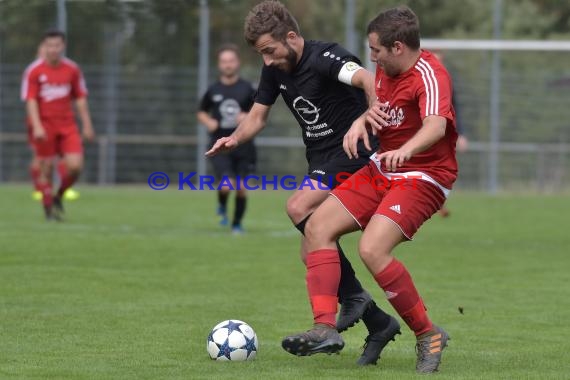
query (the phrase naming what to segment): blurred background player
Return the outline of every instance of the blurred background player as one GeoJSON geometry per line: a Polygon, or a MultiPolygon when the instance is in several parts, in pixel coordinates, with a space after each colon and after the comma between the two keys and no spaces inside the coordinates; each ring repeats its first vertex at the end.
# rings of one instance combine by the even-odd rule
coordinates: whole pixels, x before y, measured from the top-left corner
{"type": "MultiPolygon", "coordinates": [[[[197,118],[208,130],[211,140],[210,147],[220,138],[231,135],[250,110],[256,92],[251,83],[241,78],[239,73],[240,67],[239,51],[236,45],[229,44],[221,46],[218,52],[218,60],[219,80],[210,86],[200,102],[197,118]]],[[[232,152],[221,154],[210,158],[217,180],[226,183],[231,182],[232,188],[237,189],[236,176],[242,178],[255,172],[256,158],[256,150],[253,141],[248,141],[232,152]]],[[[247,190],[241,186],[236,192],[234,215],[232,223],[232,231],[236,234],[243,234],[242,221],[246,208],[247,198],[247,190]]],[[[229,186],[222,186],[218,191],[218,215],[222,217],[220,225],[228,225],[227,210],[227,202],[231,190],[229,186]]]]}
{"type": "MultiPolygon", "coordinates": [[[[29,117],[26,118],[26,123],[28,138],[28,142],[32,153],[32,157],[30,162],[29,169],[34,188],[34,192],[32,194],[32,200],[41,201],[43,197],[38,181],[40,174],[40,162],[35,151],[32,124],[29,117]]],[[[43,42],[39,44],[36,55],[36,58],[26,69],[35,65],[37,61],[45,58],[45,50],[43,42]]],[[[58,158],[57,163],[57,172],[60,179],[65,177],[67,174],[67,168],[64,161],[58,158]]],[[[80,193],[72,188],[68,188],[64,193],[63,198],[66,200],[75,200],[79,198],[80,193]]]]}
{"type": "MultiPolygon", "coordinates": [[[[457,152],[462,153],[468,151],[469,142],[467,137],[464,132],[463,123],[461,117],[460,108],[458,107],[456,91],[456,87],[454,84],[452,92],[452,104],[455,111],[456,129],[458,136],[456,146],[457,152]]],[[[444,55],[442,51],[435,51],[434,55],[447,69],[449,73],[452,78],[452,82],[456,84],[455,80],[456,76],[449,65],[446,65],[445,59],[444,55]]],[[[444,204],[438,212],[441,217],[448,217],[450,214],[450,210],[444,204]]]]}
{"type": "Polygon", "coordinates": [[[82,140],[75,121],[72,104],[74,99],[83,128],[83,137],[89,142],[95,138],[87,102],[87,90],[83,76],[78,64],[63,56],[65,48],[65,34],[58,30],[49,30],[44,35],[42,41],[44,57],[37,60],[27,68],[23,76],[21,97],[26,103],[27,114],[32,126],[32,133],[34,148],[39,164],[38,187],[42,194],[42,203],[47,220],[61,220],[63,212],[62,195],[79,177],[84,162],[82,140]],[[55,195],[52,192],[52,179],[55,157],[60,154],[67,170],[55,195]]]}

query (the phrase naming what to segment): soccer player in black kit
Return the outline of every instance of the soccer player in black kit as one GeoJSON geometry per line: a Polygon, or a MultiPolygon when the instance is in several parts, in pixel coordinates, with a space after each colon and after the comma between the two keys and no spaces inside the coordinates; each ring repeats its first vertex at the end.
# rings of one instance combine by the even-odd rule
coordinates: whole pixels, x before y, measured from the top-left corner
{"type": "MultiPolygon", "coordinates": [[[[365,93],[374,96],[374,79],[372,74],[361,68],[359,59],[337,44],[304,40],[300,33],[297,22],[287,9],[278,1],[263,1],[251,10],[245,20],[245,39],[263,58],[264,64],[258,89],[253,105],[248,115],[230,136],[219,139],[206,154],[210,157],[222,152],[231,151],[252,138],[264,128],[270,108],[280,94],[302,129],[308,164],[308,173],[315,189],[304,188],[295,192],[287,201],[287,213],[297,229],[304,233],[305,224],[313,212],[330,194],[323,185],[335,187],[339,185],[337,173],[353,173],[365,165],[375,146],[370,147],[370,139],[361,145],[358,159],[350,160],[343,151],[343,137],[357,118],[364,117],[368,106],[365,93]]],[[[319,289],[320,284],[307,277],[307,285],[315,287],[317,296],[312,298],[315,327],[303,334],[303,339],[284,339],[282,345],[285,350],[296,355],[303,356],[318,353],[333,353],[342,350],[344,343],[338,332],[346,330],[362,318],[369,332],[363,353],[357,363],[361,365],[376,364],[382,350],[400,331],[399,323],[395,318],[383,312],[375,303],[356,278],[353,268],[338,245],[338,253],[326,259],[340,264],[341,277],[339,289],[319,289]],[[318,305],[342,304],[335,330],[328,327],[336,325],[318,312],[318,305]]],[[[325,266],[305,259],[307,253],[303,237],[301,256],[306,266],[325,266]]]]}
{"type": "MultiPolygon", "coordinates": [[[[231,135],[235,130],[240,121],[244,119],[252,105],[255,91],[251,84],[239,77],[240,60],[237,46],[229,44],[221,47],[218,51],[218,69],[220,73],[220,79],[210,86],[201,101],[197,115],[198,120],[209,130],[212,146],[219,138],[231,135]]],[[[231,183],[231,188],[236,189],[235,209],[232,224],[232,230],[234,234],[242,234],[243,230],[241,222],[246,209],[247,195],[245,187],[236,185],[236,178],[242,178],[255,172],[256,158],[256,151],[253,141],[248,141],[233,151],[218,155],[211,158],[217,180],[226,184],[231,183]]],[[[218,188],[218,208],[217,212],[221,217],[221,225],[228,225],[227,210],[227,201],[231,190],[229,185],[218,188]]]]}

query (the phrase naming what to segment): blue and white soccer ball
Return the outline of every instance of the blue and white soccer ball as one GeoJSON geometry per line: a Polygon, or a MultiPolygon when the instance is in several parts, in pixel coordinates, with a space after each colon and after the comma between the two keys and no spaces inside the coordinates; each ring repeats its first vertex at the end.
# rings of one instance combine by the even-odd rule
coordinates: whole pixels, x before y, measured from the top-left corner
{"type": "Polygon", "coordinates": [[[253,329],[245,322],[238,320],[227,320],[217,324],[211,331],[207,340],[207,350],[212,360],[227,361],[243,361],[255,359],[258,349],[258,339],[253,329]]]}

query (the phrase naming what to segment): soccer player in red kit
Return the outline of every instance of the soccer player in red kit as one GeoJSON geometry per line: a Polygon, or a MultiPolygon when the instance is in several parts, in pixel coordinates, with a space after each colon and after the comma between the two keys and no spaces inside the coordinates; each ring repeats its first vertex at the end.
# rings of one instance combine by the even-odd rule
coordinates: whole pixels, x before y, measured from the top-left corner
{"type": "Polygon", "coordinates": [[[63,56],[65,45],[65,34],[57,30],[50,30],[44,34],[43,41],[45,56],[37,60],[25,70],[22,84],[21,95],[26,104],[27,113],[32,126],[32,133],[35,151],[40,163],[40,175],[37,182],[43,197],[42,202],[47,220],[60,219],[63,212],[62,197],[65,191],[77,180],[83,167],[83,150],[82,141],[74,117],[72,103],[74,99],[83,128],[83,136],[88,142],[95,138],[87,102],[87,90],[82,72],[76,63],[63,56]],[[54,196],[51,182],[54,160],[59,153],[67,168],[67,173],[61,180],[60,186],[54,196]]]}
{"type": "MultiPolygon", "coordinates": [[[[28,143],[32,151],[32,158],[30,162],[29,169],[35,191],[31,197],[35,200],[41,201],[42,197],[41,187],[39,183],[40,171],[40,162],[36,154],[35,150],[32,124],[28,116],[26,119],[26,123],[28,138],[28,143]]],[[[25,72],[31,67],[35,65],[37,60],[45,58],[45,46],[42,41],[38,47],[37,51],[36,58],[28,67],[25,72]]],[[[64,161],[58,159],[57,164],[57,172],[60,178],[64,178],[67,174],[67,168],[64,161]]],[[[70,188],[64,193],[64,199],[76,199],[79,193],[70,188]]]]}
{"type": "Polygon", "coordinates": [[[421,225],[440,209],[457,176],[455,115],[452,103],[452,84],[446,69],[430,52],[420,49],[419,22],[416,15],[407,7],[399,7],[383,12],[370,22],[367,31],[372,60],[377,63],[376,82],[377,101],[344,136],[343,147],[349,157],[357,158],[357,142],[363,139],[368,146],[367,128],[371,128],[379,138],[379,148],[367,166],[356,172],[341,185],[332,191],[331,196],[318,207],[306,226],[307,247],[310,252],[307,257],[307,286],[314,317],[313,333],[303,333],[284,338],[292,342],[305,341],[326,331],[331,335],[335,334],[336,295],[340,275],[339,258],[335,241],[342,235],[362,228],[363,232],[359,244],[360,256],[393,307],[415,334],[417,355],[416,370],[421,373],[436,372],[449,337],[445,331],[432,323],[409,273],[403,264],[392,256],[393,249],[400,243],[411,239],[421,225]]]}

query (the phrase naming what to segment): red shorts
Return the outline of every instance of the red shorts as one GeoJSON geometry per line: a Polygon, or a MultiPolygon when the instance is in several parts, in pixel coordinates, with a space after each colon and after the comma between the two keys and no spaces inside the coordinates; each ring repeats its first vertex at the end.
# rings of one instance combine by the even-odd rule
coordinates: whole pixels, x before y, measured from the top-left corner
{"type": "Polygon", "coordinates": [[[41,141],[33,140],[33,136],[31,138],[35,153],[40,158],[50,158],[57,155],[62,156],[66,154],[78,153],[79,154],[83,153],[83,149],[82,140],[76,124],[73,124],[64,126],[53,124],[48,122],[42,121],[42,123],[47,135],[47,140],[41,141]]]}
{"type": "Polygon", "coordinates": [[[339,200],[343,206],[352,216],[363,230],[375,214],[380,215],[393,221],[400,229],[407,239],[411,239],[422,224],[441,208],[445,201],[445,194],[435,185],[421,179],[397,183],[388,179],[379,172],[373,161],[353,174],[345,185],[339,186],[330,193],[339,200]]]}

